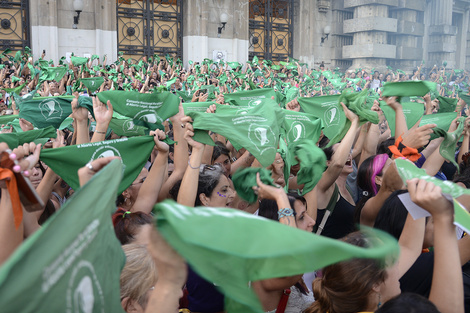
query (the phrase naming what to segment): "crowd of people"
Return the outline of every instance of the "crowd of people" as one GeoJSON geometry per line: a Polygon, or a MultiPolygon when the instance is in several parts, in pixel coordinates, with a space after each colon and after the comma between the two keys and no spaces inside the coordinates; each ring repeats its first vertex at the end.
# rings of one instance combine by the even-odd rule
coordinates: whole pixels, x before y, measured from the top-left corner
{"type": "MultiPolygon", "coordinates": [[[[465,218],[457,217],[453,196],[466,210],[470,210],[470,120],[468,116],[469,72],[435,65],[425,72],[423,63],[411,74],[389,68],[384,72],[362,69],[351,70],[329,69],[322,63],[316,70],[294,59],[278,62],[254,59],[243,64],[236,62],[190,61],[187,69],[175,55],[145,57],[137,61],[118,55],[117,62],[110,62],[106,56],[60,58],[59,64],[46,60],[45,53],[36,61],[28,49],[23,53],[3,53],[0,66],[1,101],[0,130],[1,173],[0,230],[3,245],[0,254],[0,273],[18,249],[42,228],[50,227],[52,217],[74,200],[72,196],[118,157],[125,167],[111,220],[127,261],[120,275],[121,305],[125,312],[244,312],[228,307],[225,287],[217,285],[159,231],[155,205],[169,199],[184,207],[203,207],[242,211],[260,220],[268,219],[305,232],[292,231],[292,264],[278,264],[280,268],[296,264],[296,237],[308,233],[313,242],[320,236],[367,249],[380,247],[367,227],[381,230],[395,237],[401,253],[393,258],[392,251],[386,251],[374,258],[355,257],[327,263],[315,270],[291,276],[273,276],[247,283],[258,299],[264,312],[290,313],[409,312],[470,312],[470,245],[465,218]],[[403,158],[421,174],[410,180],[403,180],[403,158]],[[28,181],[40,207],[32,209],[21,194],[26,193],[28,181]],[[428,213],[418,218],[411,215],[412,205],[421,207],[428,213]],[[449,198],[446,187],[454,191],[449,198]]],[[[227,272],[260,272],[262,268],[225,268],[227,272]]],[[[269,235],[251,238],[262,245],[272,245],[269,235]]],[[[212,241],[227,234],[205,234],[204,241],[212,241]]],[[[227,229],[234,237],[245,229],[227,229]]],[[[324,255],[330,255],[335,248],[324,247],[324,255]]],[[[206,225],[193,225],[203,233],[206,225]]],[[[279,246],[280,254],[287,247],[279,246]]]]}

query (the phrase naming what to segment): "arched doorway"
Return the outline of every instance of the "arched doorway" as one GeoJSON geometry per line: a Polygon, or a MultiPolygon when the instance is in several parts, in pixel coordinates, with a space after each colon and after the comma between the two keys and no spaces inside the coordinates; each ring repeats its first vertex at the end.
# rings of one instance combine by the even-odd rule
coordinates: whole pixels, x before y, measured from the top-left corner
{"type": "Polygon", "coordinates": [[[183,19],[182,14],[182,0],[117,0],[117,23],[118,45],[118,52],[123,52],[125,59],[130,58],[138,60],[145,56],[150,57],[156,54],[163,56],[170,54],[176,53],[177,56],[182,57],[182,23],[183,19]]]}

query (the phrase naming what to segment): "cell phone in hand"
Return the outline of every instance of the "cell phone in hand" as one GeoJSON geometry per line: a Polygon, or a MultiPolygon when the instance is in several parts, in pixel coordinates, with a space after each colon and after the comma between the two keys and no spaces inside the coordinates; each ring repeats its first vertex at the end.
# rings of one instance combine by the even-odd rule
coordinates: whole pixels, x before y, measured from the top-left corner
{"type": "MultiPolygon", "coordinates": [[[[42,200],[37,193],[35,189],[32,185],[29,179],[28,179],[21,173],[14,173],[18,189],[20,200],[22,204],[26,211],[31,212],[43,210],[44,204],[42,200]]],[[[10,160],[9,153],[4,151],[0,156],[0,168],[6,168],[12,170],[14,166],[19,163],[15,160],[10,160]]]]}

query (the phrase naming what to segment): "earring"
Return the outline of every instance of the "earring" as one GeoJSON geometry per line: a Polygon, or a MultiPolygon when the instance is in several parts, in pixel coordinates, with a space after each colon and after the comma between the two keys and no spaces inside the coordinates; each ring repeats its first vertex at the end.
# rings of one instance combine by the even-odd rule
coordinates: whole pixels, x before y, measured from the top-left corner
{"type": "Polygon", "coordinates": [[[377,308],[380,308],[382,304],[381,301],[381,294],[379,293],[378,295],[379,299],[378,303],[377,308]]]}

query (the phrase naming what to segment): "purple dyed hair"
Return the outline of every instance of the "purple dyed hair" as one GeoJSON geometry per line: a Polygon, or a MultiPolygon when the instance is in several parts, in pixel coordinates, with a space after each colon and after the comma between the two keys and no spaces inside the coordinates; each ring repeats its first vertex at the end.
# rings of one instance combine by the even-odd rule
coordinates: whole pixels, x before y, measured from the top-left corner
{"type": "Polygon", "coordinates": [[[376,155],[372,163],[372,169],[371,174],[372,174],[370,178],[371,180],[371,184],[374,194],[375,196],[378,192],[377,187],[375,181],[375,177],[382,172],[383,169],[386,163],[389,158],[387,154],[378,154],[380,155],[376,155]]]}

